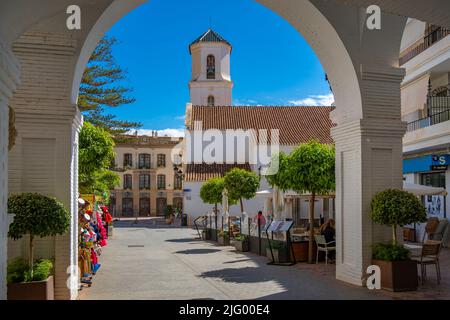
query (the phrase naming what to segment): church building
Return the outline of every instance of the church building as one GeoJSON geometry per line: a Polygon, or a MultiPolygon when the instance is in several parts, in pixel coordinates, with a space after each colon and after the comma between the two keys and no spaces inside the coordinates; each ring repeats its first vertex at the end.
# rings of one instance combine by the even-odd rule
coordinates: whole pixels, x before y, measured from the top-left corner
{"type": "MultiPolygon", "coordinates": [[[[230,71],[232,48],[231,44],[215,31],[209,29],[188,46],[192,59],[192,75],[189,85],[191,101],[186,105],[186,135],[183,155],[185,164],[184,199],[183,207],[192,222],[196,217],[211,213],[214,206],[203,203],[199,195],[202,184],[211,178],[223,176],[234,167],[255,171],[261,178],[260,190],[255,198],[244,201],[244,210],[251,218],[261,210],[267,216],[273,212],[271,200],[272,190],[262,174],[263,163],[251,157],[255,153],[250,149],[259,144],[262,130],[266,130],[271,140],[273,132],[277,132],[278,150],[289,153],[298,145],[314,139],[322,143],[334,144],[329,132],[333,125],[329,114],[335,107],[312,106],[308,107],[284,106],[232,106],[232,94],[233,84],[230,71]],[[223,133],[224,140],[219,143],[213,161],[201,157],[210,143],[219,137],[219,133],[223,133]],[[237,136],[231,147],[229,143],[230,132],[242,131],[246,139],[240,141],[237,136]],[[197,141],[198,137],[203,138],[199,148],[197,141]]],[[[282,218],[292,218],[299,227],[308,221],[308,207],[307,198],[293,193],[285,193],[285,207],[282,218]]],[[[334,217],[334,198],[317,199],[316,208],[316,217],[334,217]]],[[[240,206],[230,206],[230,216],[240,216],[240,206]]],[[[269,153],[276,151],[269,148],[269,153]]]]}

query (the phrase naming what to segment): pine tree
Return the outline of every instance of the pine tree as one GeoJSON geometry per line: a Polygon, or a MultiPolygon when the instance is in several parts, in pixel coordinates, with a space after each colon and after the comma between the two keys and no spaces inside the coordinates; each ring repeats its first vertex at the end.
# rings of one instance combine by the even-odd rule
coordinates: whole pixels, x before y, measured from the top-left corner
{"type": "Polygon", "coordinates": [[[116,63],[112,52],[112,48],[117,42],[116,38],[108,37],[104,37],[99,43],[91,56],[82,78],[79,92],[78,105],[86,120],[97,126],[101,127],[114,135],[121,134],[133,129],[141,127],[141,123],[126,121],[118,119],[113,115],[106,112],[106,108],[113,108],[128,104],[135,102],[135,99],[128,95],[132,92],[132,88],[126,87],[119,83],[125,79],[126,72],[116,63]]]}

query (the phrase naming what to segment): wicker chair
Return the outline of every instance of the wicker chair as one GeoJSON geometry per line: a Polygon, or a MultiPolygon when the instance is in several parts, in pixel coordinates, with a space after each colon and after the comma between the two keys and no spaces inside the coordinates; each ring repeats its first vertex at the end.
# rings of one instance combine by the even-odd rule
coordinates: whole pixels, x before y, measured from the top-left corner
{"type": "Polygon", "coordinates": [[[319,253],[320,251],[325,252],[325,256],[326,266],[328,263],[328,253],[336,250],[335,243],[335,241],[334,241],[327,243],[325,237],[322,235],[316,235],[315,238],[316,243],[317,247],[316,262],[317,265],[319,258],[319,253]],[[330,244],[334,244],[331,247],[330,244]]]}
{"type": "Polygon", "coordinates": [[[436,269],[437,283],[440,284],[441,277],[439,260],[439,256],[442,244],[442,241],[436,241],[430,240],[423,244],[421,255],[412,257],[411,259],[419,264],[421,268],[421,280],[423,285],[427,274],[427,270],[426,269],[427,265],[435,265],[436,269]]]}

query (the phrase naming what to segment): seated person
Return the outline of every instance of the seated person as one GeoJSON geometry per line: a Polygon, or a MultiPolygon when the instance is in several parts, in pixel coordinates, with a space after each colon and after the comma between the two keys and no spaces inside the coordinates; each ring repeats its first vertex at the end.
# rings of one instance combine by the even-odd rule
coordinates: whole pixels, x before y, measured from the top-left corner
{"type": "MultiPolygon", "coordinates": [[[[332,219],[328,219],[320,228],[320,232],[325,238],[328,247],[334,247],[335,245],[335,221],[332,219]]],[[[328,256],[328,258],[334,260],[335,256],[335,252],[330,252],[328,256]]]]}

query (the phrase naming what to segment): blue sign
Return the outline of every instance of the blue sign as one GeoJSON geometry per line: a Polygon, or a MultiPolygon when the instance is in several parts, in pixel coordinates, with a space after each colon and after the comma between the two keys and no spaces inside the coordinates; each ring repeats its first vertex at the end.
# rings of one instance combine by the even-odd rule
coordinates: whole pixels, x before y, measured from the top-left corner
{"type": "Polygon", "coordinates": [[[403,160],[403,174],[411,173],[426,172],[436,170],[447,170],[447,167],[450,166],[450,154],[445,154],[441,155],[430,155],[409,159],[403,160]]]}
{"type": "Polygon", "coordinates": [[[450,165],[450,154],[447,154],[443,155],[433,155],[432,158],[432,165],[435,166],[446,166],[450,165]]]}

